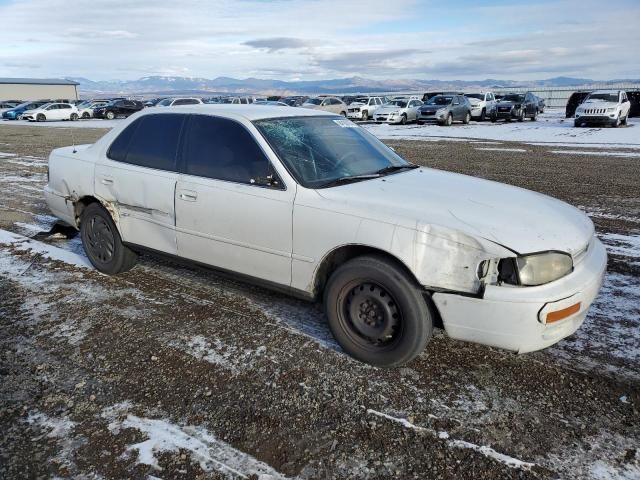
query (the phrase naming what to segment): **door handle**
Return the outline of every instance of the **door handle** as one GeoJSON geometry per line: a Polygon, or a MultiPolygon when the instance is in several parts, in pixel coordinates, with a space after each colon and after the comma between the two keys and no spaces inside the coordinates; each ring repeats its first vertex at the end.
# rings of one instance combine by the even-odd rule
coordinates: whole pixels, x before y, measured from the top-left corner
{"type": "Polygon", "coordinates": [[[108,177],[102,177],[101,179],[101,183],[104,185],[112,185],[114,182],[112,178],[108,177]]]}
{"type": "Polygon", "coordinates": [[[196,202],[197,198],[197,192],[188,190],[184,190],[179,193],[179,198],[184,201],[196,202]]]}

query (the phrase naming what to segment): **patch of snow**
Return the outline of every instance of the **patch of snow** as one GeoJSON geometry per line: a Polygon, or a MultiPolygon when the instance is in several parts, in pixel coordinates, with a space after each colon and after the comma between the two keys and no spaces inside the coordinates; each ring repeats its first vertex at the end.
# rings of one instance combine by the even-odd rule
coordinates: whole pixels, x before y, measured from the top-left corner
{"type": "Polygon", "coordinates": [[[550,153],[559,154],[584,155],[612,156],[617,157],[634,157],[632,158],[640,157],[640,153],[630,152],[621,152],[599,151],[573,150],[550,150],[550,153]]]}
{"type": "Polygon", "coordinates": [[[450,439],[449,433],[445,431],[437,431],[427,428],[418,426],[405,419],[394,417],[376,410],[368,409],[367,414],[374,415],[391,421],[399,424],[404,427],[427,433],[441,440],[446,440],[447,445],[454,448],[470,449],[478,452],[487,457],[491,458],[512,468],[527,470],[531,469],[536,464],[523,461],[513,457],[500,453],[488,446],[482,446],[466,441],[454,439],[450,439]]]}
{"type": "Polygon", "coordinates": [[[556,112],[545,113],[539,116],[538,122],[483,123],[479,122],[473,122],[468,125],[457,125],[450,127],[442,127],[435,125],[410,126],[378,124],[361,125],[380,139],[421,140],[433,141],[438,137],[478,140],[488,140],[549,143],[548,142],[568,144],[598,144],[603,146],[618,145],[628,148],[640,148],[640,137],[636,131],[640,125],[640,119],[630,119],[628,127],[618,128],[575,128],[572,119],[565,119],[556,112]]]}
{"type": "Polygon", "coordinates": [[[266,347],[261,346],[256,349],[243,349],[233,346],[225,345],[221,339],[217,338],[212,338],[208,339],[201,335],[196,335],[189,338],[182,338],[169,342],[169,346],[176,348],[200,360],[206,361],[228,370],[233,374],[237,374],[246,369],[250,368],[255,360],[266,353],[266,347]]]}
{"type": "Polygon", "coordinates": [[[12,153],[0,152],[0,158],[5,158],[14,157],[18,154],[12,153]]]}
{"type": "Polygon", "coordinates": [[[490,147],[486,147],[482,148],[478,147],[474,147],[475,150],[488,151],[494,151],[515,152],[527,152],[527,150],[526,149],[518,148],[508,148],[490,147]]]}
{"type": "Polygon", "coordinates": [[[30,412],[27,418],[27,423],[41,427],[49,430],[48,437],[53,438],[61,438],[69,436],[77,424],[66,417],[56,418],[52,418],[41,412],[30,412]]]}
{"type": "Polygon", "coordinates": [[[57,260],[82,268],[93,269],[93,267],[87,258],[67,250],[38,241],[4,230],[0,229],[0,244],[9,246],[19,251],[30,251],[52,260],[57,260]]]}
{"type": "Polygon", "coordinates": [[[247,479],[254,474],[261,480],[277,480],[286,478],[270,466],[218,439],[205,428],[200,426],[178,425],[164,419],[154,419],[136,416],[128,413],[131,404],[124,403],[104,410],[101,416],[110,421],[108,428],[112,433],[117,434],[123,429],[135,429],[146,435],[147,440],[127,446],[125,454],[137,452],[138,456],[137,463],[148,465],[158,470],[162,470],[158,462],[157,455],[166,452],[177,453],[181,450],[189,451],[193,460],[197,461],[202,469],[206,472],[216,471],[229,478],[236,478],[247,479]]]}
{"type": "Polygon", "coordinates": [[[551,142],[526,142],[527,145],[537,146],[558,147],[588,148],[597,148],[620,149],[640,149],[640,144],[614,144],[592,143],[573,143],[551,142]]]}
{"type": "Polygon", "coordinates": [[[102,119],[83,119],[74,122],[64,121],[31,122],[24,120],[20,120],[6,121],[1,124],[4,126],[26,126],[44,128],[64,128],[68,129],[85,128],[112,128],[120,124],[124,119],[116,119],[112,120],[102,119]]]}
{"type": "Polygon", "coordinates": [[[599,237],[605,245],[608,253],[637,259],[640,259],[640,235],[625,235],[610,233],[599,234],[599,237]]]}

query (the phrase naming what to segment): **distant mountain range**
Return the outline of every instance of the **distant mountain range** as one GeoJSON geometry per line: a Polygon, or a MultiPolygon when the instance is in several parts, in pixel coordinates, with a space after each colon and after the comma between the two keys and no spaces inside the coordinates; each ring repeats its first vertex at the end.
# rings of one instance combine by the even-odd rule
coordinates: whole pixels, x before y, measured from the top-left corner
{"type": "Polygon", "coordinates": [[[525,82],[519,81],[491,79],[466,81],[460,80],[378,80],[356,77],[338,79],[307,81],[284,81],[253,78],[239,79],[227,77],[218,77],[214,79],[165,76],[147,76],[137,80],[115,81],[95,81],[80,77],[67,79],[78,81],[81,94],[128,94],[163,95],[188,94],[208,95],[225,94],[311,94],[418,91],[477,88],[487,89],[491,88],[518,87],[528,88],[545,87],[582,86],[595,83],[602,84],[611,84],[623,82],[640,82],[640,80],[621,80],[597,81],[582,78],[560,77],[525,82]]]}

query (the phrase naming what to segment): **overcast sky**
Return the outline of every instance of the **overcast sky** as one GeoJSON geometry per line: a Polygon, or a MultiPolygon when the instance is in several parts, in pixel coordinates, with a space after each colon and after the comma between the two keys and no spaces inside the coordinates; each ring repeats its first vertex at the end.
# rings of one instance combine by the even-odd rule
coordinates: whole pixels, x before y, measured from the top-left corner
{"type": "Polygon", "coordinates": [[[130,79],[153,75],[165,75],[213,78],[219,76],[312,80],[356,76],[411,79],[479,79],[490,78],[526,80],[565,76],[599,79],[640,78],[640,63],[637,56],[640,45],[640,0],[597,1],[585,0],[472,1],[362,0],[112,0],[0,0],[0,77],[86,77],[93,80],[130,79]]]}

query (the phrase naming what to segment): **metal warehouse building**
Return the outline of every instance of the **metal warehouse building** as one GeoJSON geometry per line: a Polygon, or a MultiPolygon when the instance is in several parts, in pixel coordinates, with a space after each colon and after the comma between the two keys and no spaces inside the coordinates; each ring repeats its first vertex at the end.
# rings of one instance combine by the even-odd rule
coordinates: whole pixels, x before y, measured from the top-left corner
{"type": "Polygon", "coordinates": [[[79,83],[70,80],[60,79],[40,79],[18,78],[0,78],[0,100],[28,100],[51,99],[67,99],[69,100],[78,99],[77,87],[79,83]]]}

